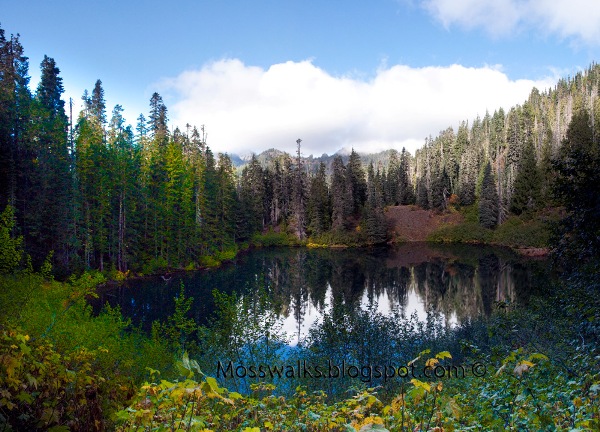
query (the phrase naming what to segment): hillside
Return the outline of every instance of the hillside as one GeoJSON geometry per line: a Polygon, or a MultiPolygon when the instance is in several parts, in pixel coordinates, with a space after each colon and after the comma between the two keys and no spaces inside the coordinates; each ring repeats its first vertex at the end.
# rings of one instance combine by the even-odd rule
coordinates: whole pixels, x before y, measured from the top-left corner
{"type": "Polygon", "coordinates": [[[460,213],[440,214],[427,210],[425,210],[413,205],[389,206],[385,213],[386,221],[388,224],[390,235],[394,242],[403,241],[415,242],[426,241],[428,236],[443,224],[457,224],[463,221],[463,217],[460,213]]]}

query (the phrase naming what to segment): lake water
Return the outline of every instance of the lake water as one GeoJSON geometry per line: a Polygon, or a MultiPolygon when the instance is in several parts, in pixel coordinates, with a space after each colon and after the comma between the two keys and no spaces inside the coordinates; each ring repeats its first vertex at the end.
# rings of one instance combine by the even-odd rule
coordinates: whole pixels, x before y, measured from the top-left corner
{"type": "Polygon", "coordinates": [[[91,302],[97,313],[107,301],[112,306],[119,305],[123,314],[132,319],[133,323],[149,330],[153,320],[164,319],[174,312],[174,297],[178,294],[183,281],[186,295],[194,298],[191,313],[199,324],[206,324],[214,309],[212,291],[216,289],[228,293],[236,292],[242,296],[266,288],[293,344],[306,334],[308,328],[336,302],[355,308],[373,308],[385,314],[397,307],[406,317],[414,314],[425,320],[428,309],[440,313],[447,325],[454,325],[479,315],[489,315],[499,302],[526,303],[531,293],[549,282],[549,268],[547,260],[523,258],[506,249],[466,245],[454,246],[411,243],[392,248],[362,249],[331,249],[273,248],[250,251],[235,261],[220,268],[195,272],[167,275],[167,280],[159,276],[128,281],[119,286],[100,290],[99,297],[91,302]]]}

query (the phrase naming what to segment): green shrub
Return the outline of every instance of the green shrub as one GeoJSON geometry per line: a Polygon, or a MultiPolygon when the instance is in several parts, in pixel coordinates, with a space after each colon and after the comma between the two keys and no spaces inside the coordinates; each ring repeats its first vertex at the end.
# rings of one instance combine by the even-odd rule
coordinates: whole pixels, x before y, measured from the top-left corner
{"type": "Polygon", "coordinates": [[[2,295],[11,300],[0,316],[0,420],[0,429],[4,431],[3,422],[16,430],[36,430],[68,425],[71,430],[88,430],[91,425],[100,430],[111,427],[111,413],[120,408],[132,394],[134,387],[147,377],[146,367],[151,366],[168,370],[174,357],[166,348],[164,341],[153,342],[140,331],[131,327],[130,321],[123,318],[119,309],[105,308],[98,316],[94,316],[86,298],[95,295],[96,286],[106,280],[100,272],[89,272],[77,277],[73,276],[66,282],[48,280],[34,273],[1,277],[2,295]]]}
{"type": "Polygon", "coordinates": [[[427,240],[434,242],[459,243],[490,243],[493,236],[492,230],[484,228],[477,222],[466,221],[457,225],[445,225],[435,231],[428,236],[427,240]]]}
{"type": "Polygon", "coordinates": [[[238,251],[236,247],[232,247],[223,251],[218,251],[214,253],[214,256],[217,261],[226,262],[224,261],[229,261],[233,260],[236,256],[238,251]]]}
{"type": "Polygon", "coordinates": [[[547,247],[549,244],[551,232],[548,224],[536,218],[528,220],[522,217],[511,215],[504,223],[498,226],[493,236],[493,243],[514,247],[547,247]]]}
{"type": "Polygon", "coordinates": [[[282,232],[277,232],[270,230],[264,233],[258,233],[253,235],[251,242],[254,246],[261,247],[286,246],[296,246],[300,244],[297,238],[293,235],[288,233],[282,232]]]}
{"type": "Polygon", "coordinates": [[[539,248],[548,247],[550,241],[552,221],[552,216],[548,216],[541,213],[534,215],[509,216],[507,220],[492,230],[484,228],[478,223],[476,206],[469,206],[461,210],[464,216],[464,221],[458,224],[442,226],[428,236],[428,241],[454,243],[486,243],[512,247],[535,247],[539,248]]]}
{"type": "Polygon", "coordinates": [[[23,254],[23,238],[21,237],[12,238],[11,235],[15,224],[14,217],[14,208],[8,205],[0,215],[0,274],[9,274],[16,270],[22,260],[23,254]]]}
{"type": "Polygon", "coordinates": [[[212,268],[221,266],[221,262],[214,257],[210,255],[204,255],[200,257],[199,262],[200,266],[207,268],[212,268]]]}
{"type": "Polygon", "coordinates": [[[324,246],[330,246],[358,247],[366,245],[366,240],[364,235],[359,231],[349,232],[329,231],[309,238],[309,243],[323,247],[324,246]]]}
{"type": "Polygon", "coordinates": [[[157,258],[153,258],[144,264],[142,268],[142,273],[145,275],[150,275],[164,272],[164,271],[168,270],[169,266],[168,262],[162,256],[157,258]]]}

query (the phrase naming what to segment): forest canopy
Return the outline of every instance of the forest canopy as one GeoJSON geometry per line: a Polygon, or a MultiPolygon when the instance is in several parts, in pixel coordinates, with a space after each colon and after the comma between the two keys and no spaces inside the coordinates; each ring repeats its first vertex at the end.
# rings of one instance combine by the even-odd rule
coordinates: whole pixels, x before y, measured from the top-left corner
{"type": "MultiPolygon", "coordinates": [[[[428,139],[414,156],[405,151],[390,150],[377,155],[360,155],[353,150],[349,155],[302,157],[300,142],[296,156],[274,150],[253,157],[237,168],[228,154],[213,154],[206,141],[204,129],[187,124],[183,130],[169,125],[168,110],[158,92],[151,96],[148,113],[139,115],[135,127],[126,124],[120,104],[107,112],[101,79],[82,95],[83,110],[72,118],[66,115],[61,72],[53,58],[45,57],[41,64],[41,78],[36,90],[29,89],[29,63],[18,36],[7,37],[0,29],[0,157],[0,209],[10,206],[15,221],[10,238],[21,238],[24,249],[38,267],[51,252],[55,269],[62,275],[87,269],[148,272],[169,268],[196,268],[233,255],[258,235],[273,231],[287,242],[363,245],[389,242],[385,213],[386,206],[414,204],[437,213],[475,205],[481,227],[493,229],[513,215],[528,217],[545,208],[564,206],[570,215],[562,229],[575,233],[582,224],[589,224],[598,211],[588,195],[597,183],[596,162],[588,165],[590,172],[573,171],[571,160],[597,161],[598,145],[600,67],[593,65],[574,77],[559,81],[554,89],[542,92],[534,88],[524,104],[461,122],[456,131],[451,127],[428,139]]],[[[597,228],[590,240],[574,234],[572,238],[586,244],[597,243],[597,228]]]]}

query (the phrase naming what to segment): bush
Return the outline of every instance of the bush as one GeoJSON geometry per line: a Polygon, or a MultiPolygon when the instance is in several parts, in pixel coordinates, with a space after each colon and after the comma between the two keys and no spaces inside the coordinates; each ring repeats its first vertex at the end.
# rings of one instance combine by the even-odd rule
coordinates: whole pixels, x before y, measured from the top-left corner
{"type": "Polygon", "coordinates": [[[54,426],[67,427],[73,430],[89,430],[91,424],[97,431],[111,427],[111,414],[122,406],[133,393],[135,388],[147,375],[146,367],[151,365],[167,371],[174,357],[167,350],[164,341],[152,342],[138,330],[131,327],[130,321],[123,318],[119,310],[107,307],[95,318],[85,298],[94,294],[97,284],[106,280],[100,272],[90,272],[63,283],[44,279],[38,274],[24,274],[1,278],[2,294],[12,299],[0,317],[0,430],[6,424],[15,430],[45,430],[54,426]]]}
{"type": "Polygon", "coordinates": [[[236,256],[238,251],[236,247],[232,247],[234,248],[230,248],[223,251],[218,251],[214,253],[214,256],[217,261],[226,262],[224,261],[229,261],[233,260],[236,256]]]}
{"type": "Polygon", "coordinates": [[[309,243],[314,247],[358,247],[366,245],[366,239],[362,232],[359,230],[354,232],[346,231],[329,231],[309,238],[309,243]]]}
{"type": "Polygon", "coordinates": [[[522,217],[511,215],[504,223],[498,226],[493,236],[493,243],[514,247],[536,247],[540,248],[549,246],[551,232],[548,224],[536,218],[530,220],[526,220],[522,217]]]}
{"type": "MultiPolygon", "coordinates": [[[[384,399],[375,387],[352,391],[354,396],[331,401],[323,391],[312,392],[299,385],[289,397],[275,397],[278,389],[274,384],[252,383],[250,394],[243,395],[220,386],[216,379],[203,374],[197,362],[185,356],[177,365],[182,378],[172,381],[164,380],[144,383],[128,408],[117,413],[122,432],[155,426],[166,429],[256,432],[261,430],[320,431],[484,430],[493,431],[516,430],[597,430],[599,423],[600,383],[587,379],[571,380],[552,365],[547,356],[519,349],[510,352],[497,367],[483,365],[454,376],[406,379],[395,395],[384,399]]],[[[452,355],[445,350],[432,356],[429,349],[423,351],[408,364],[416,370],[430,369],[452,371],[452,355]]]]}
{"type": "Polygon", "coordinates": [[[103,372],[95,367],[100,351],[81,347],[69,353],[61,353],[45,339],[31,340],[30,336],[14,330],[0,332],[0,386],[3,390],[0,402],[0,426],[9,426],[9,430],[44,430],[62,425],[63,430],[89,430],[90,426],[97,430],[106,429],[106,413],[116,410],[134,391],[132,384],[126,377],[113,374],[103,376],[103,372]]]}
{"type": "Polygon", "coordinates": [[[12,238],[11,235],[15,225],[14,218],[14,208],[8,205],[0,215],[0,274],[7,274],[11,273],[17,269],[23,257],[23,237],[12,238]]]}
{"type": "Polygon", "coordinates": [[[210,255],[205,255],[200,257],[199,262],[200,266],[207,268],[212,268],[221,266],[221,262],[214,257],[210,255]]]}
{"type": "Polygon", "coordinates": [[[293,235],[288,233],[282,232],[276,232],[272,230],[260,234],[258,233],[253,235],[251,243],[257,247],[289,246],[296,246],[300,244],[297,238],[293,235]]]}
{"type": "Polygon", "coordinates": [[[476,206],[468,206],[461,210],[464,216],[464,222],[454,225],[446,225],[441,227],[428,236],[428,241],[454,243],[485,243],[513,247],[530,247],[541,248],[548,247],[552,230],[552,225],[558,216],[552,214],[548,215],[541,212],[533,216],[529,215],[511,216],[494,230],[483,228],[478,221],[477,210],[476,206]]]}
{"type": "Polygon", "coordinates": [[[427,240],[434,242],[459,243],[492,243],[493,234],[492,230],[484,228],[477,222],[466,221],[457,225],[446,225],[438,229],[428,236],[427,240]]]}
{"type": "Polygon", "coordinates": [[[145,275],[150,275],[164,272],[168,270],[169,266],[168,262],[162,256],[157,258],[153,258],[148,261],[142,268],[142,273],[145,275]]]}

